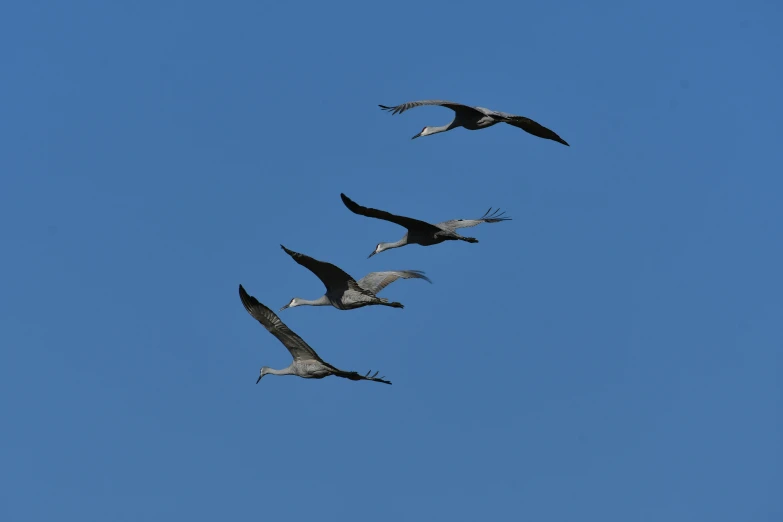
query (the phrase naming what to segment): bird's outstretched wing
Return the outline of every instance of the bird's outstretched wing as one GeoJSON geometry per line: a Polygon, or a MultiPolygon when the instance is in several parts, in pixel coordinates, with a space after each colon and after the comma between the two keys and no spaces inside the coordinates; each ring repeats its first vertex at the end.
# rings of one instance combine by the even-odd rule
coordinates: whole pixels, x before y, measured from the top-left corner
{"type": "Polygon", "coordinates": [[[259,322],[285,346],[291,354],[294,360],[307,360],[312,359],[323,362],[314,350],[300,337],[286,326],[275,313],[252,296],[250,297],[240,283],[239,288],[239,293],[242,303],[249,314],[259,322]]]}
{"type": "Polygon", "coordinates": [[[499,213],[499,209],[494,210],[493,212],[491,207],[481,218],[471,220],[459,219],[443,222],[436,225],[444,229],[453,231],[460,228],[472,227],[484,223],[495,223],[512,219],[509,217],[504,217],[505,212],[499,213]]]}
{"type": "Polygon", "coordinates": [[[287,253],[299,264],[307,268],[317,276],[322,281],[326,288],[327,293],[333,292],[338,293],[351,290],[375,299],[375,295],[367,289],[363,288],[347,273],[338,267],[330,263],[317,260],[309,256],[292,251],[281,245],[281,248],[287,253]]]}
{"type": "Polygon", "coordinates": [[[379,372],[377,371],[370,376],[371,370],[364,375],[358,373],[353,371],[347,371],[341,370],[327,363],[324,363],[333,371],[333,375],[355,381],[366,380],[383,383],[391,385],[391,381],[385,380],[384,376],[380,377],[376,377],[379,372]]]}
{"type": "Polygon", "coordinates": [[[338,267],[330,263],[317,260],[309,256],[292,251],[281,245],[281,248],[299,264],[310,270],[322,281],[326,288],[327,292],[332,291],[343,290],[351,285],[351,282],[355,282],[351,276],[338,267]]]}
{"type": "Polygon", "coordinates": [[[401,271],[371,272],[358,281],[359,286],[372,292],[377,295],[383,288],[400,278],[406,279],[415,278],[423,279],[428,282],[432,283],[430,279],[424,275],[424,272],[416,270],[405,270],[401,271]]]}
{"type": "Polygon", "coordinates": [[[459,103],[441,100],[421,100],[419,101],[408,102],[392,107],[381,105],[378,106],[383,110],[391,112],[393,115],[402,113],[410,109],[421,106],[433,105],[446,107],[458,113],[456,114],[474,117],[481,117],[485,114],[476,108],[459,103]]]}
{"type": "Polygon", "coordinates": [[[540,138],[552,140],[570,147],[570,145],[557,134],[553,131],[543,126],[531,119],[523,116],[519,116],[497,111],[493,111],[492,116],[508,124],[519,128],[531,134],[540,138]]]}
{"type": "Polygon", "coordinates": [[[350,199],[345,194],[341,193],[342,200],[346,207],[354,213],[368,217],[389,221],[404,227],[410,230],[414,229],[425,230],[431,229],[433,233],[439,231],[434,225],[420,220],[396,215],[392,214],[388,212],[367,207],[361,206],[350,199]]]}

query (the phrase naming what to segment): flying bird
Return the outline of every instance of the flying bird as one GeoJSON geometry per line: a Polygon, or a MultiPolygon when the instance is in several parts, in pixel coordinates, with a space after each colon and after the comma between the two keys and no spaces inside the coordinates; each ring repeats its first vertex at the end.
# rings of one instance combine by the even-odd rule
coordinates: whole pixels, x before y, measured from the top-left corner
{"type": "Polygon", "coordinates": [[[437,127],[431,126],[424,127],[421,132],[411,138],[414,139],[423,136],[428,136],[453,129],[459,127],[463,127],[469,130],[478,130],[490,127],[499,123],[505,123],[519,128],[537,137],[552,140],[567,146],[571,146],[567,142],[558,136],[555,132],[524,116],[519,116],[480,107],[474,107],[454,102],[439,100],[420,100],[406,103],[392,107],[379,105],[380,108],[393,114],[400,114],[411,108],[428,105],[435,105],[449,108],[455,112],[455,117],[449,124],[437,127]]]}
{"type": "Polygon", "coordinates": [[[367,380],[389,384],[393,384],[383,377],[377,378],[377,370],[372,376],[369,371],[364,376],[356,372],[341,370],[322,360],[314,350],[300,337],[286,326],[275,313],[248,294],[243,287],[239,284],[239,295],[245,309],[286,347],[293,357],[293,362],[286,368],[279,370],[273,369],[265,366],[261,368],[256,384],[267,374],[278,375],[293,375],[309,379],[320,379],[332,375],[356,381],[361,380],[367,380]]]}
{"type": "Polygon", "coordinates": [[[320,306],[330,305],[341,310],[349,310],[371,305],[380,305],[398,308],[404,307],[400,302],[390,302],[386,299],[377,297],[377,293],[390,284],[400,278],[405,279],[417,278],[432,282],[420,271],[412,270],[377,272],[371,272],[357,282],[348,274],[338,267],[330,263],[317,260],[309,256],[292,251],[281,245],[282,249],[298,263],[311,271],[322,281],[326,288],[326,294],[315,300],[308,300],[296,297],[279,310],[303,305],[320,306]]]}
{"type": "Polygon", "coordinates": [[[472,220],[457,219],[434,224],[411,218],[395,215],[385,211],[361,206],[350,199],[345,194],[341,193],[342,200],[346,207],[356,214],[392,222],[406,228],[407,232],[399,241],[391,243],[378,243],[375,249],[368,257],[372,256],[385,250],[399,247],[409,244],[418,244],[424,246],[429,246],[452,240],[459,240],[474,243],[479,242],[475,238],[461,236],[456,230],[460,228],[472,227],[484,223],[493,223],[510,220],[510,217],[503,217],[504,213],[498,213],[499,209],[493,212],[491,207],[481,218],[472,220]]]}

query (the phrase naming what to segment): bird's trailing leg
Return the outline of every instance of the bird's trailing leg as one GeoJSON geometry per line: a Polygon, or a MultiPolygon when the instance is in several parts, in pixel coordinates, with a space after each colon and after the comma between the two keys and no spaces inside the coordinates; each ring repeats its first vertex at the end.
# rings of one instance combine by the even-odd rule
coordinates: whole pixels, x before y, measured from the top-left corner
{"type": "Polygon", "coordinates": [[[356,372],[351,372],[340,370],[335,368],[333,371],[333,374],[340,377],[355,381],[366,380],[388,384],[393,384],[389,381],[385,380],[385,376],[377,377],[378,371],[371,375],[372,371],[368,371],[367,373],[363,375],[356,372]]]}

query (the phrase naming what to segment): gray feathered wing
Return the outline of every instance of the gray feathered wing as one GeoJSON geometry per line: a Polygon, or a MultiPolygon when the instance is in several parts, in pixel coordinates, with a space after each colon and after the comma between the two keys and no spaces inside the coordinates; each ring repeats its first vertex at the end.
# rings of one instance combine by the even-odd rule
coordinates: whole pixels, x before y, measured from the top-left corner
{"type": "Polygon", "coordinates": [[[358,285],[363,288],[377,294],[384,288],[393,282],[400,278],[405,279],[416,278],[423,279],[431,283],[430,279],[424,275],[424,272],[416,270],[405,270],[401,271],[371,272],[358,281],[358,285]]]}
{"type": "Polygon", "coordinates": [[[499,213],[499,209],[497,209],[493,212],[491,207],[481,218],[468,220],[462,219],[451,220],[437,224],[436,226],[453,232],[457,229],[462,228],[473,227],[483,223],[495,223],[512,219],[509,217],[504,217],[505,212],[499,213]]]}
{"type": "Polygon", "coordinates": [[[312,359],[323,362],[317,354],[304,340],[291,330],[281,321],[277,315],[255,298],[247,293],[241,284],[239,287],[239,293],[241,301],[248,313],[260,323],[286,347],[291,354],[294,360],[307,360],[312,359]]]}
{"type": "Polygon", "coordinates": [[[393,114],[400,114],[410,109],[421,106],[442,106],[451,109],[460,116],[465,116],[471,118],[480,118],[486,114],[477,108],[459,103],[442,100],[420,100],[405,103],[392,107],[379,105],[380,108],[393,114]]]}

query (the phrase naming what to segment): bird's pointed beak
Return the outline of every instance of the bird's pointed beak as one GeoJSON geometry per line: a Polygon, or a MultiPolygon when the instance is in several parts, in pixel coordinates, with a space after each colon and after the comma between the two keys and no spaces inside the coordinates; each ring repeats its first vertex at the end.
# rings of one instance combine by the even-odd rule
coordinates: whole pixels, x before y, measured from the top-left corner
{"type": "Polygon", "coordinates": [[[262,374],[260,374],[256,382],[256,384],[258,384],[263,376],[264,376],[263,372],[262,374]]]}
{"type": "Polygon", "coordinates": [[[280,312],[281,312],[286,309],[289,308],[290,304],[290,303],[282,307],[279,311],[280,312]]]}
{"type": "Polygon", "coordinates": [[[412,140],[417,138],[421,136],[423,131],[421,132],[420,132],[416,135],[411,138],[412,140]]]}
{"type": "Polygon", "coordinates": [[[377,252],[378,251],[373,251],[368,257],[368,259],[374,256],[377,252]]]}

